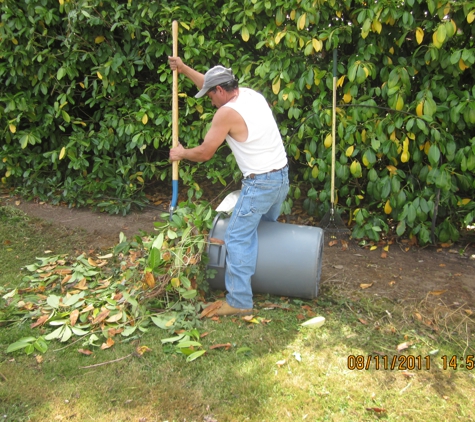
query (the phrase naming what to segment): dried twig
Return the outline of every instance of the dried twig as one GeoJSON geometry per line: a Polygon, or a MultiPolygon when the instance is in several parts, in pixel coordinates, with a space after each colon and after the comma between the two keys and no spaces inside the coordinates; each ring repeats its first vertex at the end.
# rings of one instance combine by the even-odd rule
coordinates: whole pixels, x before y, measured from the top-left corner
{"type": "Polygon", "coordinates": [[[81,367],[78,368],[80,369],[87,369],[101,366],[113,363],[115,363],[128,358],[134,354],[132,353],[129,354],[129,355],[113,360],[100,363],[92,365],[81,367]]]}

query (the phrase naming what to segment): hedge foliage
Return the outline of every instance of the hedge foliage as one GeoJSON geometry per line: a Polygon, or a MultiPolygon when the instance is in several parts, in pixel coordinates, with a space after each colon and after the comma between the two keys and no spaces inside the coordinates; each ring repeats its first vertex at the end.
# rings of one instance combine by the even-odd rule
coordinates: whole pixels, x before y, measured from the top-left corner
{"type": "MultiPolygon", "coordinates": [[[[171,96],[172,76],[166,60],[172,49],[171,30],[172,19],[180,23],[179,52],[186,62],[203,72],[217,63],[232,67],[241,84],[260,90],[271,103],[291,159],[292,189],[284,211],[291,212],[292,200],[304,196],[306,210],[320,218],[330,207],[331,125],[333,50],[337,51],[338,90],[336,187],[338,200],[337,209],[348,214],[354,237],[375,240],[395,229],[398,236],[416,236],[420,243],[457,241],[462,229],[475,220],[475,138],[474,35],[475,1],[252,0],[184,0],[180,1],[96,0],[1,0],[0,46],[0,126],[1,130],[0,173],[3,183],[16,186],[28,196],[75,205],[94,204],[111,212],[126,212],[133,203],[141,204],[145,186],[155,183],[169,184],[171,178],[167,152],[171,143],[171,96]]],[[[180,141],[190,146],[200,143],[214,113],[207,99],[195,99],[196,88],[185,79],[180,77],[180,141]]],[[[190,198],[197,199],[202,194],[198,182],[206,177],[218,182],[240,177],[230,150],[225,145],[211,161],[200,165],[181,162],[180,176],[190,198]]]]}

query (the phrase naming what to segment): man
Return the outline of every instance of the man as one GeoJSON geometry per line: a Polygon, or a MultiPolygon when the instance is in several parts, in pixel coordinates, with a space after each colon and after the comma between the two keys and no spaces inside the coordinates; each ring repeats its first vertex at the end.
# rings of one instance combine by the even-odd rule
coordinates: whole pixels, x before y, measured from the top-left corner
{"type": "Polygon", "coordinates": [[[212,124],[201,145],[187,149],[180,144],[170,150],[170,160],[177,161],[185,159],[196,162],[207,161],[213,156],[220,145],[226,140],[234,154],[238,165],[243,174],[241,193],[228,224],[224,240],[227,248],[225,282],[227,292],[226,301],[213,315],[244,315],[252,313],[253,303],[252,297],[251,278],[255,271],[258,247],[257,230],[260,220],[276,221],[289,189],[287,158],[281,137],[270,107],[262,95],[251,89],[238,87],[238,83],[231,70],[220,66],[215,66],[203,74],[184,64],[180,57],[169,57],[170,67],[189,78],[200,90],[195,97],[199,98],[207,95],[217,110],[212,120],[212,124]]]}

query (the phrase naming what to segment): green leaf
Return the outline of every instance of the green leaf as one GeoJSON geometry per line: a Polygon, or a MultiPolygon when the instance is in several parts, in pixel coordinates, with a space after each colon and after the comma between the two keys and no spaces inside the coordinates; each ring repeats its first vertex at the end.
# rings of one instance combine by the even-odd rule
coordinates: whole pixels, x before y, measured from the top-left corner
{"type": "Polygon", "coordinates": [[[149,255],[148,260],[148,266],[153,270],[151,271],[156,271],[159,267],[162,262],[161,256],[160,255],[160,251],[156,248],[152,248],[149,255]]]}
{"type": "Polygon", "coordinates": [[[25,149],[29,142],[29,135],[27,134],[20,138],[20,144],[22,149],[25,149]]]}
{"type": "Polygon", "coordinates": [[[156,316],[152,316],[151,319],[153,323],[157,326],[162,329],[172,329],[177,318],[177,314],[174,312],[170,312],[172,313],[163,314],[156,316]]]}
{"type": "Polygon", "coordinates": [[[136,331],[137,327],[138,326],[129,326],[125,328],[124,331],[122,331],[121,335],[125,337],[127,337],[131,335],[136,331]]]}
{"type": "Polygon", "coordinates": [[[397,232],[398,236],[402,236],[404,233],[406,229],[406,224],[404,220],[399,222],[396,229],[396,234],[397,232]]]}
{"type": "Polygon", "coordinates": [[[159,250],[162,248],[163,243],[164,239],[164,235],[163,232],[156,237],[152,244],[152,248],[155,248],[159,250]]]}
{"type": "Polygon", "coordinates": [[[193,290],[187,290],[182,293],[181,292],[181,296],[185,299],[189,300],[193,299],[197,296],[198,292],[196,290],[192,289],[193,290]]]}
{"type": "Polygon", "coordinates": [[[69,115],[65,110],[61,110],[62,116],[65,122],[66,121],[68,124],[71,120],[71,119],[69,115]]]}
{"type": "Polygon", "coordinates": [[[48,344],[47,343],[43,337],[39,337],[33,344],[34,348],[40,352],[40,353],[44,353],[46,352],[48,348],[48,344]]]}
{"type": "Polygon", "coordinates": [[[180,341],[186,337],[188,338],[190,337],[186,335],[188,334],[182,334],[180,335],[164,339],[161,340],[161,342],[162,344],[173,343],[180,341]]]}
{"type": "Polygon", "coordinates": [[[36,337],[28,337],[21,339],[18,341],[9,345],[6,351],[6,353],[8,353],[25,348],[33,342],[36,341],[36,337]]]}
{"type": "Polygon", "coordinates": [[[57,72],[57,77],[58,81],[62,79],[66,74],[67,73],[65,68],[64,67],[60,67],[57,72]]]}
{"type": "Polygon", "coordinates": [[[182,340],[184,341],[180,341],[176,346],[176,347],[181,349],[181,348],[200,347],[201,347],[201,343],[198,342],[193,340],[182,340]]]}
{"type": "Polygon", "coordinates": [[[195,360],[206,353],[206,350],[200,350],[191,354],[187,357],[186,362],[191,362],[195,360]]]}
{"type": "Polygon", "coordinates": [[[432,166],[436,167],[439,163],[440,157],[440,151],[437,145],[436,144],[432,144],[430,147],[428,155],[429,160],[432,166]]]}
{"type": "Polygon", "coordinates": [[[63,336],[65,325],[61,326],[52,332],[46,335],[44,338],[49,341],[50,340],[59,339],[63,336]]]}
{"type": "Polygon", "coordinates": [[[71,329],[72,333],[78,336],[83,336],[89,334],[89,331],[86,331],[81,329],[77,327],[71,327],[71,329]]]}
{"type": "Polygon", "coordinates": [[[48,305],[55,309],[59,309],[60,297],[55,295],[51,295],[49,296],[48,296],[46,301],[48,305]]]}

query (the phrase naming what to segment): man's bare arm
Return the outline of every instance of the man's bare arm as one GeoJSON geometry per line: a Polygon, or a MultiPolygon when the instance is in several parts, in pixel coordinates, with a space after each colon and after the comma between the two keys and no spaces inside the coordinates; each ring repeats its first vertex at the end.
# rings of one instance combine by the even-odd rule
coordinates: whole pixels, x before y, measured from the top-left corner
{"type": "Polygon", "coordinates": [[[229,123],[233,121],[229,114],[237,113],[233,110],[228,108],[221,108],[215,113],[210,130],[208,131],[202,144],[196,147],[188,149],[184,148],[181,144],[175,148],[170,149],[170,161],[178,161],[184,159],[196,162],[202,162],[207,161],[212,158],[218,148],[224,141],[231,128],[229,123]]]}
{"type": "Polygon", "coordinates": [[[185,64],[180,57],[168,57],[169,64],[172,70],[178,70],[179,73],[183,74],[187,77],[196,85],[198,89],[201,89],[204,83],[204,75],[190,67],[185,64]]]}

